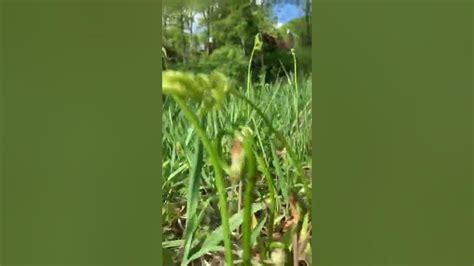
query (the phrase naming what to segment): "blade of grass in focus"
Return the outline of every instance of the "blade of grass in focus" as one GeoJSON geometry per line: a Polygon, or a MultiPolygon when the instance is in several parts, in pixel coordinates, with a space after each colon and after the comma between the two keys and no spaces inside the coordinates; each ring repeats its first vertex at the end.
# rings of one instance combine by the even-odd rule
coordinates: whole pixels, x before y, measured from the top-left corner
{"type": "Polygon", "coordinates": [[[196,212],[198,205],[200,197],[200,193],[199,189],[200,185],[201,173],[204,162],[203,161],[204,150],[202,142],[197,138],[195,138],[196,145],[196,149],[192,164],[191,174],[189,178],[188,192],[187,197],[187,219],[185,231],[185,240],[184,253],[182,262],[182,266],[187,266],[187,260],[191,246],[194,232],[198,226],[196,216],[196,212]]]}

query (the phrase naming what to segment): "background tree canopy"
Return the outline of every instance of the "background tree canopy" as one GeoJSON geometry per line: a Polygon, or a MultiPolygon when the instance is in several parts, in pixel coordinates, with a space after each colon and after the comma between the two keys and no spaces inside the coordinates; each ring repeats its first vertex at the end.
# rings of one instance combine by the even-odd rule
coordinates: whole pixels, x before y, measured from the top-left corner
{"type": "Polygon", "coordinates": [[[292,58],[289,50],[294,47],[297,52],[300,74],[311,73],[311,58],[310,54],[311,46],[311,0],[275,0],[271,1],[257,0],[164,0],[162,21],[163,25],[163,42],[167,55],[165,67],[171,69],[198,72],[208,72],[214,70],[218,70],[238,80],[245,74],[248,60],[253,46],[254,36],[258,33],[265,34],[263,50],[255,55],[252,66],[256,79],[264,77],[267,83],[292,71],[292,58]],[[302,12],[299,17],[283,24],[276,15],[276,7],[281,13],[289,12],[288,7],[299,8],[302,12]]]}

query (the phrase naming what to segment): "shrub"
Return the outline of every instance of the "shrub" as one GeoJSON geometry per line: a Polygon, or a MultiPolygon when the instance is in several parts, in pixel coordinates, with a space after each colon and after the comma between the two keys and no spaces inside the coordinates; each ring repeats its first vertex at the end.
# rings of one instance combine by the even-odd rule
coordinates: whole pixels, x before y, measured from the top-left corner
{"type": "Polygon", "coordinates": [[[211,55],[202,57],[198,64],[199,71],[208,73],[212,71],[218,71],[233,79],[242,80],[242,77],[245,77],[246,70],[247,60],[242,49],[238,46],[232,45],[226,45],[228,46],[223,46],[213,51],[211,55]]]}

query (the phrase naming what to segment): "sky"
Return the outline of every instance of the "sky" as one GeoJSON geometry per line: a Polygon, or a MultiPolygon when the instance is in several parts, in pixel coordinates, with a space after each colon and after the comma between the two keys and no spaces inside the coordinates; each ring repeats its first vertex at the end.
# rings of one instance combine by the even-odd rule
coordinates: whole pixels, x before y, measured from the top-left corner
{"type": "MultiPolygon", "coordinates": [[[[303,6],[298,6],[294,4],[284,3],[284,2],[279,4],[275,4],[272,9],[273,13],[277,20],[277,25],[275,26],[279,27],[284,24],[294,19],[296,19],[304,16],[304,11],[303,6]]],[[[201,18],[202,20],[202,14],[197,14],[195,18],[195,22],[193,27],[193,31],[196,32],[202,32],[203,30],[204,29],[197,27],[198,23],[197,23],[201,18]]]]}
{"type": "Polygon", "coordinates": [[[278,27],[294,19],[300,18],[300,17],[304,16],[304,12],[303,7],[299,7],[296,5],[292,4],[282,3],[283,4],[278,4],[273,7],[273,14],[276,16],[277,20],[277,25],[278,27]]]}

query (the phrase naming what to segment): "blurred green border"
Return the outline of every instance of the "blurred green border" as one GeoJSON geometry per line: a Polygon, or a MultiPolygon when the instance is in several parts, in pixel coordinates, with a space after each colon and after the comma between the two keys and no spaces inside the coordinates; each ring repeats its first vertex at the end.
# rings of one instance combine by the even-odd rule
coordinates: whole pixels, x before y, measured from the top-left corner
{"type": "Polygon", "coordinates": [[[472,65],[473,5],[471,1],[379,1],[317,0],[313,5],[313,122],[313,175],[313,257],[316,265],[473,265],[472,137],[472,65]]]}
{"type": "MultiPolygon", "coordinates": [[[[3,46],[4,40],[3,19],[4,15],[3,2],[0,2],[0,192],[3,191],[4,166],[4,157],[3,144],[4,140],[5,120],[5,114],[4,107],[5,105],[3,93],[4,93],[4,63],[3,46]]],[[[3,218],[2,220],[3,214],[3,197],[0,193],[0,265],[3,259],[3,218]]]]}
{"type": "Polygon", "coordinates": [[[161,3],[157,1],[40,1],[4,0],[1,4],[1,85],[1,158],[1,265],[161,265],[161,35],[161,3]]]}

